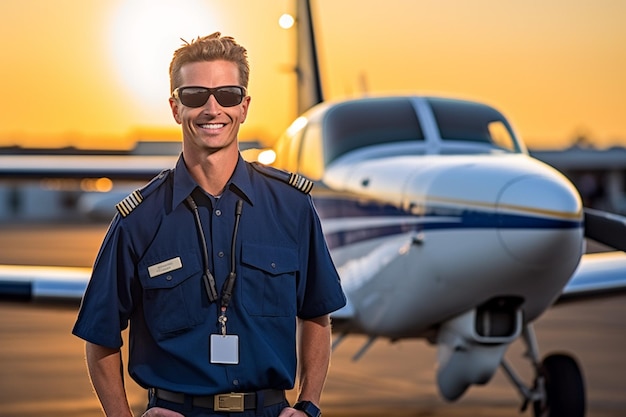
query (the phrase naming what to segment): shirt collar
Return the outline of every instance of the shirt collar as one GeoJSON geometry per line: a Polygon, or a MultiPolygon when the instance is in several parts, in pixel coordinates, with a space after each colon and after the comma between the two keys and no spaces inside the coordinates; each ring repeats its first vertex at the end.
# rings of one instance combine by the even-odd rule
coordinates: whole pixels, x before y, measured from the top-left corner
{"type": "MultiPolygon", "coordinates": [[[[180,204],[199,186],[189,172],[184,162],[183,156],[181,153],[174,170],[172,208],[176,208],[180,204]]],[[[254,190],[251,183],[250,174],[243,158],[239,155],[235,169],[224,190],[228,190],[234,187],[239,190],[242,195],[252,204],[254,200],[254,190]]]]}

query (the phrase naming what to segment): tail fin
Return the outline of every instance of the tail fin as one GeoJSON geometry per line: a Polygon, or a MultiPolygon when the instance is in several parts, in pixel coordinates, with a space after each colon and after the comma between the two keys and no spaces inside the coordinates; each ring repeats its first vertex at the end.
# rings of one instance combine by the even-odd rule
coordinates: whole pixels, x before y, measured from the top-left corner
{"type": "Polygon", "coordinates": [[[296,11],[297,21],[297,64],[296,68],[297,80],[298,114],[300,114],[317,104],[323,101],[318,55],[315,38],[310,0],[297,0],[297,7],[296,11]]]}

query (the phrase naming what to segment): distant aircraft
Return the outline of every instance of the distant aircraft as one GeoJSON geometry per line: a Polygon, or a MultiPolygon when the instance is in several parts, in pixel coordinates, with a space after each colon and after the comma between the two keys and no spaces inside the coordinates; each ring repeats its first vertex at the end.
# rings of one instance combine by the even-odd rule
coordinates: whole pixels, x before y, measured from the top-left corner
{"type": "MultiPolygon", "coordinates": [[[[553,354],[541,359],[532,325],[553,303],[626,290],[626,253],[585,254],[585,236],[625,252],[626,218],[583,208],[578,192],[568,180],[556,170],[530,157],[504,115],[486,104],[447,98],[414,96],[371,97],[330,102],[322,101],[318,67],[301,65],[299,89],[308,88],[300,107],[312,107],[293,123],[275,144],[276,166],[314,180],[313,198],[323,223],[323,229],[349,301],[347,306],[333,315],[334,331],[339,334],[334,347],[348,334],[366,334],[370,341],[355,355],[360,357],[377,337],[397,341],[410,338],[423,338],[438,348],[437,385],[442,396],[450,402],[459,399],[471,385],[487,384],[500,366],[524,399],[523,409],[531,405],[535,416],[585,416],[585,385],[576,359],[564,354],[553,354]],[[504,357],[507,347],[519,338],[525,343],[534,377],[532,386],[525,385],[504,357]]],[[[0,294],[19,294],[22,298],[55,297],[80,297],[89,277],[89,270],[77,270],[70,280],[64,270],[19,268],[0,266],[0,294]]],[[[317,63],[309,1],[298,0],[301,62],[317,63]]]]}

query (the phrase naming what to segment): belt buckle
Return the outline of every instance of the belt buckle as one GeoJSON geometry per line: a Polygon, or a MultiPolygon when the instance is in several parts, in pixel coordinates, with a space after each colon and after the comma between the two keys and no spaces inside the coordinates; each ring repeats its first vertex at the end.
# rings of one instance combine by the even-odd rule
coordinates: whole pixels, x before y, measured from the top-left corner
{"type": "Polygon", "coordinates": [[[214,396],[214,411],[239,412],[244,412],[244,393],[230,393],[228,394],[219,394],[214,396]]]}

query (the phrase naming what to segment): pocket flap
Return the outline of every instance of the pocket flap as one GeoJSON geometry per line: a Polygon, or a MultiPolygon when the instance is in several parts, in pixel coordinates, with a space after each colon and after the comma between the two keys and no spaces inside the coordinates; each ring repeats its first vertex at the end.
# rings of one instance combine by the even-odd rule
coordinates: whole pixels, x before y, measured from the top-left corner
{"type": "Polygon", "coordinates": [[[242,263],[264,271],[270,274],[275,275],[292,272],[298,270],[298,254],[296,249],[292,247],[272,246],[250,243],[244,243],[242,246],[242,263]]]}

